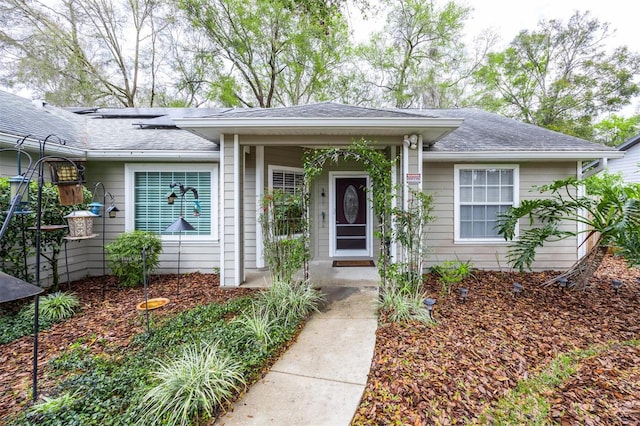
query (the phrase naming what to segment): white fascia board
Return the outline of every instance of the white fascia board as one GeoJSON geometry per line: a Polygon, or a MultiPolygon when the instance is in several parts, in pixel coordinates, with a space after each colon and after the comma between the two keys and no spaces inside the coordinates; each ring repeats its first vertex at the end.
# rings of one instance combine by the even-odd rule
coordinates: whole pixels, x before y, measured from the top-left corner
{"type": "Polygon", "coordinates": [[[423,151],[423,162],[450,161],[460,161],[477,160],[488,161],[503,160],[507,161],[520,160],[543,160],[547,161],[560,160],[588,160],[598,158],[609,158],[607,159],[621,158],[623,153],[616,151],[470,151],[448,152],[437,152],[423,151]]]}
{"type": "Polygon", "coordinates": [[[219,161],[221,154],[217,151],[213,152],[209,151],[155,151],[133,150],[125,150],[93,151],[87,151],[87,160],[104,161],[133,160],[158,161],[183,161],[208,160],[219,161]]]}
{"type": "MultiPolygon", "coordinates": [[[[50,139],[45,145],[46,155],[53,155],[85,157],[86,153],[84,149],[67,146],[59,143],[53,139],[50,139]]],[[[17,148],[17,143],[23,139],[14,135],[4,134],[0,134],[0,145],[6,146],[9,148],[17,148]]],[[[40,139],[27,138],[22,142],[21,149],[28,152],[39,152],[40,148],[40,139]]]]}
{"type": "Polygon", "coordinates": [[[173,119],[178,127],[195,128],[214,128],[219,129],[225,133],[234,133],[238,129],[261,128],[269,129],[280,128],[369,128],[415,128],[446,127],[456,128],[460,126],[464,120],[457,118],[452,118],[396,117],[392,118],[388,117],[344,118],[291,118],[279,117],[269,118],[265,117],[253,118],[217,118],[179,118],[173,119]]]}

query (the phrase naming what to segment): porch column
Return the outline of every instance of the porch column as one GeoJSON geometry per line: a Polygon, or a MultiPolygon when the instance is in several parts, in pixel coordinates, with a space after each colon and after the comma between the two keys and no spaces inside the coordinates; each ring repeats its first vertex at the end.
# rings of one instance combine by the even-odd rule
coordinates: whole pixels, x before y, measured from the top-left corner
{"type": "Polygon", "coordinates": [[[234,135],[233,138],[221,136],[221,157],[222,191],[221,203],[222,209],[221,234],[221,286],[239,286],[244,279],[243,250],[243,211],[243,195],[242,186],[243,182],[242,169],[242,158],[238,135],[234,135]]]}
{"type": "MultiPolygon", "coordinates": [[[[409,199],[409,188],[416,190],[422,190],[422,137],[418,135],[414,135],[418,138],[414,148],[410,148],[407,143],[403,143],[402,160],[403,172],[402,181],[401,179],[403,190],[403,208],[407,210],[409,199]]],[[[405,140],[409,139],[410,135],[405,135],[405,140]]]]}
{"type": "MultiPolygon", "coordinates": [[[[401,178],[403,194],[403,209],[407,210],[409,206],[409,202],[411,197],[409,190],[422,191],[422,137],[418,135],[405,135],[404,138],[402,154],[402,176],[401,178]],[[413,136],[418,138],[410,144],[406,142],[413,136]]],[[[406,261],[403,254],[396,260],[406,261]]]]}

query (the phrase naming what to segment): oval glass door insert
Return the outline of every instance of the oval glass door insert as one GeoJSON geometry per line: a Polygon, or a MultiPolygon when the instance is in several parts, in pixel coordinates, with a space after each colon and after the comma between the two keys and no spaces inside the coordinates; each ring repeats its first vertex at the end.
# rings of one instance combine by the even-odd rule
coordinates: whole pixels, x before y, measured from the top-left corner
{"type": "Polygon", "coordinates": [[[359,201],[358,194],[356,189],[353,185],[349,185],[345,190],[343,201],[343,206],[345,218],[350,225],[356,222],[358,215],[359,205],[359,201]]]}

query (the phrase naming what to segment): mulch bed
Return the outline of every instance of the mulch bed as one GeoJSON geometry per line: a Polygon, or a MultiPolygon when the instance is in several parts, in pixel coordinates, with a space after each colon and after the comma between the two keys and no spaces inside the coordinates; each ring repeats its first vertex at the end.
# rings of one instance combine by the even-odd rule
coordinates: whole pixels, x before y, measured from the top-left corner
{"type": "MultiPolygon", "coordinates": [[[[563,291],[557,287],[540,287],[541,283],[552,277],[552,273],[521,274],[478,271],[461,285],[470,289],[465,304],[455,291],[443,298],[438,294],[440,287],[435,277],[429,275],[426,285],[429,295],[437,299],[434,314],[438,324],[430,327],[419,324],[381,324],[377,332],[376,348],[367,386],[353,424],[455,424],[476,423],[480,414],[523,380],[539,372],[558,354],[577,349],[640,338],[640,286],[637,281],[638,271],[628,269],[621,260],[608,255],[587,291],[563,291]],[[513,298],[513,281],[524,284],[525,294],[513,298]],[[612,288],[611,279],[621,279],[625,283],[617,295],[612,288]]],[[[615,345],[610,350],[581,362],[575,374],[546,397],[552,406],[548,423],[565,424],[640,425],[640,347],[615,345]]]]}
{"type": "MultiPolygon", "coordinates": [[[[434,311],[438,324],[431,327],[418,324],[381,324],[377,332],[376,348],[368,383],[353,424],[459,424],[476,421],[479,414],[515,386],[518,381],[536,374],[560,353],[606,343],[640,338],[640,285],[636,282],[637,271],[627,269],[621,260],[608,256],[593,281],[590,291],[563,291],[555,287],[542,288],[538,285],[553,275],[548,273],[520,274],[479,271],[462,285],[469,288],[468,300],[464,304],[455,292],[443,298],[438,294],[440,286],[434,277],[428,277],[425,288],[437,301],[434,311]],[[525,294],[514,298],[511,289],[515,280],[525,285],[525,294]],[[613,278],[624,280],[624,285],[616,295],[610,283],[613,278]]],[[[550,424],[640,424],[640,348],[614,345],[609,351],[583,361],[574,375],[546,397],[551,403],[550,424]]],[[[143,316],[134,307],[143,300],[143,289],[117,289],[113,277],[98,277],[72,282],[72,289],[82,301],[82,312],[69,320],[40,333],[39,362],[41,366],[80,339],[96,353],[127,348],[132,336],[144,332],[143,316]],[[103,280],[107,280],[105,301],[100,297],[103,280]]],[[[151,277],[148,297],[168,297],[172,302],[152,313],[158,318],[214,301],[219,302],[257,290],[251,289],[219,289],[216,275],[190,274],[181,277],[179,293],[175,276],[151,277]]],[[[0,412],[6,415],[17,412],[27,403],[31,385],[32,338],[28,336],[0,347],[0,412]]],[[[42,379],[39,392],[46,395],[48,383],[42,379]]]]}
{"type": "MultiPolygon", "coordinates": [[[[39,378],[43,377],[42,371],[48,360],[64,351],[72,342],[83,341],[96,354],[107,350],[111,352],[125,349],[134,335],[145,332],[144,312],[136,309],[137,304],[144,301],[143,288],[125,289],[118,288],[114,276],[88,278],[71,283],[71,291],[79,297],[82,307],[81,312],[69,320],[56,324],[39,334],[39,378]],[[102,287],[104,283],[106,288],[104,301],[102,297],[102,287]]],[[[205,304],[215,302],[221,303],[235,297],[250,294],[257,290],[244,288],[220,289],[217,275],[194,273],[180,276],[168,275],[150,277],[148,285],[148,298],[165,297],[171,299],[168,305],[148,312],[156,320],[167,315],[171,315],[205,304]]],[[[5,416],[20,411],[28,399],[31,391],[33,348],[33,336],[26,336],[14,342],[0,346],[0,412],[5,416]]],[[[46,394],[49,383],[43,381],[39,383],[39,394],[46,394]]],[[[66,282],[61,288],[66,291],[67,287],[66,282]]]]}

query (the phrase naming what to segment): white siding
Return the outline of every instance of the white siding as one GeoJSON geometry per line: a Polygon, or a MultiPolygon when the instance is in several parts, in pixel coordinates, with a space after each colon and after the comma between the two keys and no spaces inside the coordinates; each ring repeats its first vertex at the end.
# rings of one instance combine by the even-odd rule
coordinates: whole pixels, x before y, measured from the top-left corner
{"type": "MultiPolygon", "coordinates": [[[[434,196],[434,214],[437,218],[429,227],[426,244],[427,252],[426,266],[432,266],[447,260],[471,261],[475,267],[483,269],[510,269],[507,260],[508,243],[482,244],[464,243],[454,244],[454,163],[430,163],[424,163],[423,189],[434,196]]],[[[557,179],[575,175],[576,169],[575,163],[520,163],[520,200],[536,197],[538,193],[530,191],[533,185],[547,184],[557,179]]],[[[548,244],[539,249],[533,266],[534,270],[564,269],[572,265],[577,259],[577,250],[575,238],[555,243],[548,244]]],[[[576,226],[570,223],[566,226],[576,226]]]]}
{"type": "Polygon", "coordinates": [[[256,268],[256,226],[258,207],[256,197],[256,152],[254,147],[245,147],[248,151],[244,156],[244,208],[244,245],[245,267],[250,268],[256,268]]]}
{"type": "Polygon", "coordinates": [[[637,144],[627,150],[623,158],[609,160],[607,168],[611,173],[622,172],[624,181],[627,182],[631,182],[640,183],[640,144],[637,144]]]}

